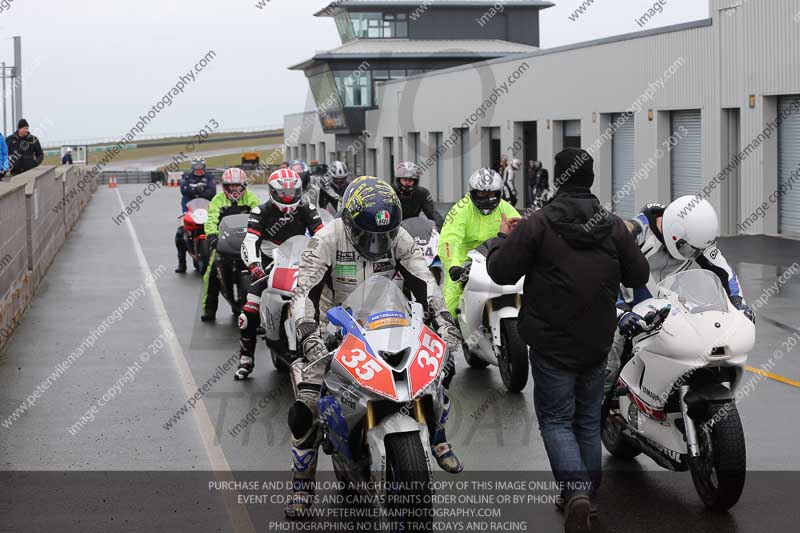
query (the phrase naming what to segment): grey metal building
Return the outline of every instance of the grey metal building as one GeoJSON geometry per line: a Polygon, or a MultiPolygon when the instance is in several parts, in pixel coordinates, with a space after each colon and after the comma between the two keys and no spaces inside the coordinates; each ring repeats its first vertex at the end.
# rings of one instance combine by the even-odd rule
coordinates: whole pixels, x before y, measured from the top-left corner
{"type": "MultiPolygon", "coordinates": [[[[476,167],[494,165],[498,149],[513,158],[541,160],[551,173],[553,156],[565,146],[579,145],[591,151],[596,161],[595,193],[622,215],[629,215],[648,202],[665,202],[684,194],[700,194],[708,198],[719,210],[724,234],[761,233],[800,236],[800,0],[710,0],[710,19],[444,69],[377,84],[373,108],[365,111],[365,135],[360,140],[365,173],[388,177],[393,161],[411,159],[426,168],[423,182],[440,201],[453,202],[465,193],[465,180],[476,167]]],[[[285,131],[289,150],[300,156],[321,143],[337,144],[304,114],[286,116],[285,131]]],[[[517,188],[523,188],[523,175],[517,175],[517,188]]]]}

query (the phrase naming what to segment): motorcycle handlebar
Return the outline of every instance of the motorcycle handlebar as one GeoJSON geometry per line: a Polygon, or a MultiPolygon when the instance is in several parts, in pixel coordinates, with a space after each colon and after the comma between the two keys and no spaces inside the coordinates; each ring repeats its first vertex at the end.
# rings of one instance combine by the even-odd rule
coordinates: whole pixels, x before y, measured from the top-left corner
{"type": "Polygon", "coordinates": [[[644,318],[647,323],[650,327],[651,331],[661,327],[666,319],[670,315],[671,309],[671,305],[668,305],[656,312],[651,312],[644,318]]]}

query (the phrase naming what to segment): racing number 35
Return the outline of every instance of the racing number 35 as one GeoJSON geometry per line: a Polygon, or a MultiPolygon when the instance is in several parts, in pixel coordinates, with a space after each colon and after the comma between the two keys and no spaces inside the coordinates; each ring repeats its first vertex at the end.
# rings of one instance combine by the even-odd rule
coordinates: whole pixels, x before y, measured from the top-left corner
{"type": "Polygon", "coordinates": [[[430,368],[429,377],[435,377],[439,370],[442,358],[444,354],[444,343],[435,333],[426,326],[419,335],[420,346],[416,360],[417,364],[424,369],[430,368]]]}
{"type": "Polygon", "coordinates": [[[358,348],[352,348],[350,354],[344,355],[340,358],[340,362],[345,366],[355,371],[357,377],[363,380],[368,381],[372,380],[376,374],[384,370],[377,361],[364,351],[358,348]]]}
{"type": "Polygon", "coordinates": [[[375,356],[368,352],[364,342],[353,335],[348,335],[337,352],[336,359],[351,376],[357,382],[366,389],[392,399],[398,398],[394,380],[385,363],[379,360],[375,356]]]}

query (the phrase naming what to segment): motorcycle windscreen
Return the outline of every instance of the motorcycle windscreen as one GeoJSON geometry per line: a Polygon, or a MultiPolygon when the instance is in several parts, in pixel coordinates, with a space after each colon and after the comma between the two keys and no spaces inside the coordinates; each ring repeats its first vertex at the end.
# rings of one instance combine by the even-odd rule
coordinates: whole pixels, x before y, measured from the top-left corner
{"type": "Polygon", "coordinates": [[[342,305],[365,329],[370,330],[382,329],[386,327],[403,327],[410,324],[410,308],[408,300],[396,283],[385,277],[373,275],[355,289],[342,305]]]}
{"type": "Polygon", "coordinates": [[[241,246],[246,234],[249,216],[248,214],[238,214],[224,217],[219,224],[219,234],[217,246],[217,251],[222,254],[239,256],[241,252],[241,246]]]}
{"type": "Polygon", "coordinates": [[[197,224],[204,224],[207,220],[210,203],[207,199],[201,198],[196,198],[186,203],[187,211],[192,212],[192,217],[197,224]]]}
{"type": "Polygon", "coordinates": [[[295,267],[299,266],[302,253],[304,252],[310,240],[309,238],[303,235],[297,235],[292,237],[279,246],[273,253],[274,259],[276,266],[285,267],[295,267]]]}
{"type": "Polygon", "coordinates": [[[694,269],[669,276],[659,284],[659,295],[674,297],[690,314],[694,314],[712,311],[729,312],[729,302],[727,294],[721,284],[719,277],[710,271],[702,269],[694,269]]]}
{"type": "Polygon", "coordinates": [[[400,225],[416,240],[421,240],[427,242],[429,241],[434,228],[434,223],[426,218],[418,217],[415,217],[404,220],[400,225]]]}

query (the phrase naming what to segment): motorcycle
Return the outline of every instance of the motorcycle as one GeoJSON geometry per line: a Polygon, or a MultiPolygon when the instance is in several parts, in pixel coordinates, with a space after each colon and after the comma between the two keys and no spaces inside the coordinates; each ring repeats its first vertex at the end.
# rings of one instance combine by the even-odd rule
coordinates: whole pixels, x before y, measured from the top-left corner
{"type": "Polygon", "coordinates": [[[632,341],[632,351],[623,357],[621,372],[615,388],[609,392],[604,408],[605,423],[601,438],[605,447],[616,458],[631,459],[643,452],[664,468],[674,471],[690,470],[695,488],[703,503],[712,510],[724,511],[736,504],[743,490],[746,476],[746,449],[742,425],[734,400],[734,392],[741,383],[747,358],[755,343],[755,325],[731,304],[717,276],[706,270],[691,270],[670,276],[660,283],[656,297],[634,306],[634,312],[644,317],[649,327],[632,341]]]}
{"type": "Polygon", "coordinates": [[[262,254],[267,253],[274,258],[268,269],[268,285],[263,294],[260,308],[261,322],[264,332],[263,337],[271,355],[272,362],[277,370],[286,371],[297,356],[295,321],[291,319],[291,298],[296,287],[301,254],[306,248],[310,239],[302,234],[290,238],[278,247],[265,251],[262,247],[262,254]]]}
{"type": "Polygon", "coordinates": [[[219,227],[219,235],[217,245],[217,254],[214,267],[220,283],[220,291],[230,306],[234,317],[238,316],[247,299],[247,295],[251,285],[250,274],[241,257],[241,246],[247,232],[249,213],[225,216],[221,221],[219,227]]]}
{"type": "MultiPolygon", "coordinates": [[[[360,285],[341,305],[328,311],[329,332],[335,335],[334,349],[328,356],[312,364],[330,364],[317,405],[320,416],[323,451],[331,456],[337,480],[353,491],[377,496],[378,504],[403,517],[402,522],[414,522],[413,531],[421,522],[430,522],[432,465],[433,459],[430,448],[429,427],[442,416],[444,405],[442,368],[447,351],[445,342],[424,323],[425,312],[421,304],[408,300],[396,283],[384,277],[373,276],[360,285]]],[[[299,382],[303,364],[299,361],[292,366],[293,383],[299,382]]]]}
{"type": "Polygon", "coordinates": [[[429,269],[436,280],[437,284],[441,285],[443,268],[438,252],[439,233],[433,221],[422,217],[415,217],[403,220],[401,225],[408,231],[422,251],[427,263],[429,269]]]}
{"type": "Polygon", "coordinates": [[[514,286],[502,286],[494,283],[488,274],[483,245],[467,254],[471,261],[467,264],[459,280],[465,285],[459,304],[458,323],[465,340],[463,350],[467,363],[474,368],[485,368],[492,364],[498,366],[504,386],[511,392],[521,392],[527,384],[529,371],[528,348],[518,330],[518,317],[521,305],[524,277],[514,286]]]}
{"type": "Polygon", "coordinates": [[[187,251],[192,259],[195,270],[204,273],[209,261],[209,253],[206,241],[204,226],[208,218],[209,201],[202,198],[196,198],[186,203],[186,212],[180,217],[183,221],[183,233],[187,251]]]}

